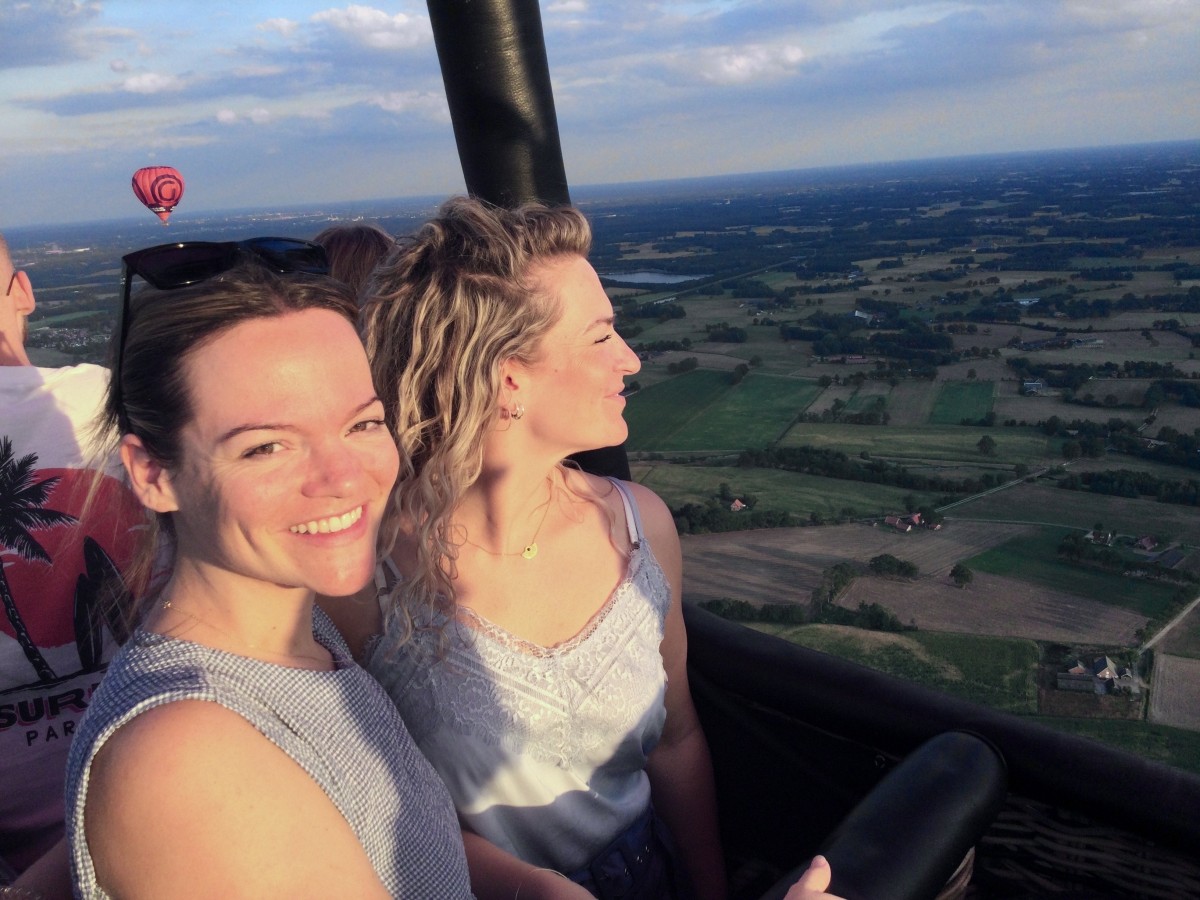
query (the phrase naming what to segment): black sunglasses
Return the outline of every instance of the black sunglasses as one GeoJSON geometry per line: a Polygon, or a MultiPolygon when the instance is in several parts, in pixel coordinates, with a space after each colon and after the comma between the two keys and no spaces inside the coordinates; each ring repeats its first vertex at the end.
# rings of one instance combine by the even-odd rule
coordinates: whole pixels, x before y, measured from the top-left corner
{"type": "Polygon", "coordinates": [[[329,263],[324,249],[315,243],[293,238],[262,237],[233,242],[209,242],[199,241],[170,243],[142,249],[123,256],[123,293],[117,328],[113,377],[118,390],[121,380],[124,351],[131,315],[130,305],[133,277],[139,276],[156,289],[166,291],[182,288],[213,278],[247,260],[254,260],[276,273],[298,273],[325,275],[329,274],[329,263]]]}

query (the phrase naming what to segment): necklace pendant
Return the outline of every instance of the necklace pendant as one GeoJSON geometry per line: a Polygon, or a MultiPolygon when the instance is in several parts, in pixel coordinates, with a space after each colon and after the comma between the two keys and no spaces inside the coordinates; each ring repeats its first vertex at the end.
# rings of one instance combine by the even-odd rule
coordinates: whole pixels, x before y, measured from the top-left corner
{"type": "Polygon", "coordinates": [[[535,558],[538,552],[538,547],[536,541],[525,547],[521,554],[524,559],[529,560],[535,558]]]}

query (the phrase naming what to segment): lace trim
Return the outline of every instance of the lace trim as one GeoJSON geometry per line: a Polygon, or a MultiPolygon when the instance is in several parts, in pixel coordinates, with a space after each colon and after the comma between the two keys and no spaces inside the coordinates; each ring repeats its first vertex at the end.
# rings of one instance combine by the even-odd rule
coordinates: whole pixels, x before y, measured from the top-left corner
{"type": "Polygon", "coordinates": [[[634,588],[634,581],[645,564],[643,556],[645,552],[640,546],[634,545],[625,575],[602,605],[576,634],[558,643],[547,646],[518,637],[480,614],[469,607],[459,607],[457,611],[459,622],[472,631],[484,634],[492,641],[512,651],[526,655],[544,659],[571,653],[588,640],[604,622],[617,603],[634,588]]]}
{"type": "Polygon", "coordinates": [[[644,752],[657,743],[663,720],[662,698],[666,679],[659,648],[670,600],[670,587],[650,548],[644,544],[622,582],[579,634],[549,649],[514,637],[485,619],[478,630],[456,618],[455,634],[444,658],[437,658],[429,631],[417,633],[411,642],[393,654],[386,637],[377,646],[367,668],[382,682],[400,708],[415,739],[420,743],[444,727],[467,742],[450,741],[469,759],[471,740],[542,760],[562,769],[578,767],[586,772],[617,764],[614,754],[635,760],[634,768],[641,769],[644,752]]]}

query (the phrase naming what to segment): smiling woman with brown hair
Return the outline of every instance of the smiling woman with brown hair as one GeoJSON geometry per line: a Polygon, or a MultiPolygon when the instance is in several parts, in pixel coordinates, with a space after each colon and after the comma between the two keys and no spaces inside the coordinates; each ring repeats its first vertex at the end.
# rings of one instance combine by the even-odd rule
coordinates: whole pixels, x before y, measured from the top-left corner
{"type": "Polygon", "coordinates": [[[127,300],[107,414],[121,434],[120,450],[133,490],[169,535],[173,560],[136,633],[114,659],[74,740],[68,774],[68,827],[77,892],[84,897],[391,896],[442,898],[469,895],[463,852],[451,802],[382,691],[353,661],[332,625],[313,605],[316,591],[335,598],[360,590],[374,569],[377,532],[397,470],[397,456],[353,321],[355,305],[346,287],[324,277],[273,274],[259,263],[220,268],[244,256],[270,258],[309,247],[278,240],[273,246],[165,245],[159,254],[130,254],[126,266],[162,288],[195,281],[195,270],[218,269],[198,285],[127,300]]]}

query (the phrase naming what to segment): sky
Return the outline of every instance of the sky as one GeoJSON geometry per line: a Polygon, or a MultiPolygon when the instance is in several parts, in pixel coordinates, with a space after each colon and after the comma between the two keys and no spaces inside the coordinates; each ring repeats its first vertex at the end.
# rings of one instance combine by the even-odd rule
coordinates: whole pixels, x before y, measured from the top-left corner
{"type": "MultiPolygon", "coordinates": [[[[541,10],[568,180],[578,186],[990,153],[1200,139],[1200,0],[541,0],[541,10]]],[[[176,165],[188,182],[180,213],[461,193],[464,189],[425,2],[344,3],[317,0],[0,0],[0,228],[130,217],[141,211],[128,185],[132,171],[146,165],[176,165]]]]}

